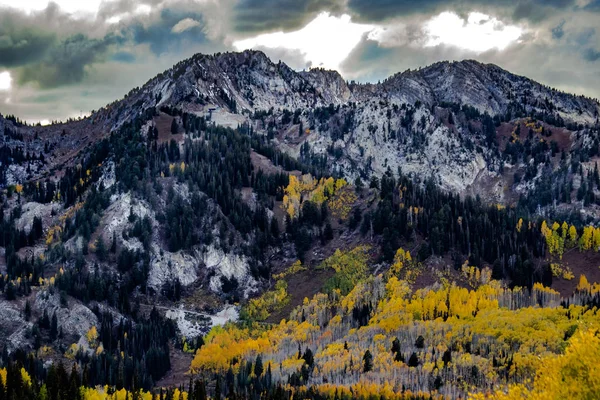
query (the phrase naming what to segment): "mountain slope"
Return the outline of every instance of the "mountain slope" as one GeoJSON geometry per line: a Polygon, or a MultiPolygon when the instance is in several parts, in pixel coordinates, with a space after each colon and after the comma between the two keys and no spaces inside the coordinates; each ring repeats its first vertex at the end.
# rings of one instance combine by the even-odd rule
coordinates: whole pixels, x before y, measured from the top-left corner
{"type": "MultiPolygon", "coordinates": [[[[410,248],[417,262],[406,278],[418,289],[450,281],[467,286],[469,264],[493,275],[500,286],[532,287],[541,282],[569,296],[576,290],[575,273],[599,281],[598,254],[591,251],[599,232],[592,226],[600,217],[600,174],[595,166],[600,150],[597,101],[557,92],[494,66],[471,61],[440,63],[415,71],[399,73],[378,84],[347,83],[337,72],[319,69],[297,72],[282,63],[275,64],[261,52],[198,55],[182,62],[89,117],[45,127],[24,125],[14,117],[0,118],[0,184],[3,188],[0,244],[2,283],[8,324],[0,324],[7,350],[34,349],[45,343],[57,349],[79,343],[86,355],[77,360],[99,366],[107,384],[122,382],[118,367],[102,359],[117,360],[120,338],[158,327],[165,329],[143,348],[128,348],[130,359],[155,364],[147,352],[164,364],[172,349],[194,351],[210,326],[240,317],[252,320],[277,322],[308,297],[334,288],[346,293],[366,276],[391,270],[400,247],[410,248]],[[328,267],[326,259],[345,257],[338,250],[369,248],[368,262],[343,261],[350,271],[328,267]],[[95,354],[98,344],[83,331],[69,328],[86,318],[98,326],[107,353],[95,354]],[[148,310],[156,304],[177,326],[148,310]],[[60,336],[58,326],[68,329],[60,336]]],[[[147,390],[163,377],[168,367],[126,367],[147,390]]],[[[71,360],[72,354],[61,351],[57,358],[71,360]]]]}

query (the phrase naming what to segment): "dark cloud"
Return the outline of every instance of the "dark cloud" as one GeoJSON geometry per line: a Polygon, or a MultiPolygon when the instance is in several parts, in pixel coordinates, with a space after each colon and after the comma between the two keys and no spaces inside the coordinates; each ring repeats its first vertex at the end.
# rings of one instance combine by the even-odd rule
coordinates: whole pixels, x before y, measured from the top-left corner
{"type": "Polygon", "coordinates": [[[164,9],[160,12],[159,18],[151,23],[146,25],[142,20],[137,20],[122,30],[122,33],[133,41],[133,44],[145,44],[149,45],[152,52],[158,55],[168,52],[174,53],[180,50],[180,47],[185,43],[193,43],[198,44],[204,42],[206,38],[203,31],[203,15],[195,12],[188,12],[180,10],[164,9]],[[195,26],[182,32],[173,32],[173,27],[179,22],[188,18],[200,22],[199,26],[195,26]]]}
{"type": "Polygon", "coordinates": [[[406,0],[348,0],[348,7],[357,19],[370,22],[378,22],[394,18],[418,14],[431,14],[443,11],[452,10],[460,13],[464,13],[475,10],[484,11],[494,9],[503,14],[510,16],[516,20],[528,19],[534,22],[540,22],[550,14],[553,10],[573,8],[576,4],[576,0],[523,0],[519,1],[507,0],[488,1],[484,0],[456,0],[452,1],[436,0],[424,0],[420,1],[406,0]]]}
{"type": "Polygon", "coordinates": [[[342,10],[339,0],[267,0],[240,0],[237,4],[234,10],[234,27],[238,32],[251,33],[265,32],[279,30],[288,31],[298,29],[314,18],[319,12],[328,11],[337,13],[342,10]]]}
{"type": "Polygon", "coordinates": [[[18,26],[8,14],[0,18],[0,66],[7,67],[12,67],[24,65],[33,62],[42,58],[48,48],[56,41],[56,35],[49,32],[45,32],[35,28],[26,26],[18,26]]]}
{"type": "Polygon", "coordinates": [[[86,67],[94,63],[104,60],[110,46],[117,44],[122,43],[123,39],[114,35],[108,35],[102,39],[92,39],[83,34],[78,34],[70,37],[54,46],[47,52],[47,56],[40,62],[23,67],[19,76],[19,83],[35,82],[43,88],[49,88],[81,82],[86,74],[86,67]]]}
{"type": "Polygon", "coordinates": [[[553,38],[558,40],[562,38],[564,35],[564,26],[566,21],[563,19],[557,26],[553,27],[551,31],[552,35],[553,38]]]}
{"type": "Polygon", "coordinates": [[[599,60],[600,60],[600,51],[598,51],[592,48],[589,48],[584,51],[584,59],[590,62],[595,62],[599,60]]]}

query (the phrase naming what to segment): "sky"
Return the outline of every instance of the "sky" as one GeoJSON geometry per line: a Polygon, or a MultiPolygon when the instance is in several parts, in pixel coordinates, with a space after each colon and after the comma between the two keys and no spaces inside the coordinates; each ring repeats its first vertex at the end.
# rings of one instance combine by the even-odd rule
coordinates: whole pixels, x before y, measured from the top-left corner
{"type": "Polygon", "coordinates": [[[320,67],[338,70],[345,79],[363,82],[377,82],[397,72],[426,66],[438,61],[471,59],[496,64],[510,71],[564,91],[600,99],[600,0],[421,0],[141,0],[0,0],[0,114],[15,115],[30,122],[44,122],[82,116],[115,100],[178,62],[195,54],[242,50],[252,48],[263,51],[276,62],[280,60],[297,70],[320,67]]]}

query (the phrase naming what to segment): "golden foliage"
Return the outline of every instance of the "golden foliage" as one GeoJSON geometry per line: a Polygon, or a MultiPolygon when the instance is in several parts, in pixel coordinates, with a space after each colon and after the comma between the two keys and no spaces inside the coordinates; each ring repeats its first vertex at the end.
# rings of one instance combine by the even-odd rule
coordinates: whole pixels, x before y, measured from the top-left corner
{"type": "Polygon", "coordinates": [[[346,187],[345,188],[336,190],[335,194],[327,201],[327,204],[332,213],[333,217],[343,220],[347,219],[352,209],[353,205],[356,201],[357,197],[353,189],[346,187]]]}
{"type": "Polygon", "coordinates": [[[97,330],[95,326],[92,326],[88,331],[86,334],[86,338],[91,348],[95,348],[97,346],[98,334],[97,330]]]}
{"type": "Polygon", "coordinates": [[[524,384],[510,385],[508,392],[498,391],[492,394],[471,394],[470,398],[474,400],[487,399],[511,400],[516,399],[596,399],[600,390],[600,368],[597,367],[597,363],[600,358],[600,340],[597,328],[579,329],[570,340],[564,354],[548,356],[542,359],[539,366],[531,390],[524,384]]]}
{"type": "Polygon", "coordinates": [[[570,267],[556,263],[551,263],[550,266],[552,274],[554,277],[561,278],[567,280],[571,280],[575,277],[570,267]]]}
{"type": "Polygon", "coordinates": [[[291,218],[297,217],[303,201],[311,201],[318,205],[327,202],[332,210],[333,215],[343,219],[346,218],[356,197],[352,191],[348,190],[341,192],[340,190],[348,185],[344,179],[324,178],[318,180],[314,179],[310,174],[305,174],[299,180],[295,175],[290,175],[288,186],[284,188],[284,194],[282,207],[291,218]],[[339,193],[338,197],[335,196],[339,193]]]}
{"type": "Polygon", "coordinates": [[[244,320],[251,321],[263,321],[267,319],[272,312],[279,310],[289,303],[289,297],[287,291],[287,285],[286,281],[281,279],[277,281],[273,290],[266,291],[259,297],[250,300],[242,309],[239,316],[244,320]]]}
{"type": "Polygon", "coordinates": [[[278,274],[275,274],[271,277],[276,280],[284,279],[288,276],[293,275],[299,272],[304,271],[308,268],[302,266],[300,260],[296,260],[291,266],[284,271],[278,274]]]}

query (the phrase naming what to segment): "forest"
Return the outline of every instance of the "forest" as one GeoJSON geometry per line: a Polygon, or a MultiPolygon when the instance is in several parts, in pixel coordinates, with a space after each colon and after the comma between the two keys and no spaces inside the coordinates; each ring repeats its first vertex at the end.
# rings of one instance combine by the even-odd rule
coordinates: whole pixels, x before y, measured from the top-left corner
{"type": "MultiPolygon", "coordinates": [[[[579,160],[563,158],[562,180],[540,185],[535,199],[525,196],[509,207],[442,190],[433,180],[419,180],[398,170],[350,182],[327,169],[327,156],[315,155],[308,144],[302,147],[298,160],[275,148],[269,136],[255,132],[251,124],[242,124],[236,129],[214,126],[203,117],[168,108],[150,108],[95,144],[59,177],[11,186],[1,195],[0,246],[5,248],[6,272],[0,280],[4,300],[20,304],[32,347],[9,352],[5,346],[0,363],[0,399],[290,399],[297,397],[316,399],[379,398],[402,399],[459,398],[593,398],[600,380],[594,367],[600,353],[598,313],[600,287],[584,275],[576,276],[562,259],[566,252],[588,254],[600,250],[600,229],[587,221],[535,214],[533,208],[560,199],[570,201],[569,173],[578,173],[583,183],[575,197],[586,204],[595,203],[594,190],[600,187],[597,167],[585,173],[579,160]],[[157,309],[142,309],[147,298],[170,306],[194,293],[172,277],[159,290],[148,285],[152,259],[158,252],[186,254],[209,244],[244,257],[261,290],[246,299],[235,278],[221,280],[222,301],[240,304],[240,321],[212,328],[206,335],[187,340],[157,309]],[[35,295],[41,291],[58,296],[61,309],[76,301],[90,309],[99,323],[87,332],[85,350],[58,322],[57,312],[35,314],[35,295]],[[122,235],[106,241],[97,233],[114,197],[127,193],[152,206],[156,219],[129,211],[122,235]],[[186,383],[169,389],[156,386],[170,371],[173,352],[194,353],[186,383]],[[25,201],[57,206],[57,224],[47,225],[37,216],[28,227],[19,226],[25,201]],[[326,276],[316,293],[295,302],[294,278],[315,272],[326,276]],[[554,281],[578,281],[576,292],[564,297],[551,287],[554,281]],[[434,281],[423,284],[432,259],[445,259],[448,267],[435,270],[434,281]],[[171,118],[166,141],[153,122],[160,114],[171,118]],[[285,248],[294,260],[283,268],[271,260],[285,248]],[[263,170],[252,163],[253,153],[266,157],[271,168],[263,170]],[[114,164],[114,185],[105,185],[106,166],[114,164]],[[136,238],[140,245],[134,248],[122,245],[121,238],[136,238]],[[26,253],[36,245],[45,248],[41,255],[26,253]],[[271,319],[289,309],[293,310],[280,321],[271,319]],[[241,194],[244,190],[252,192],[252,204],[241,194]],[[313,257],[322,248],[323,260],[313,257]]],[[[559,155],[551,145],[511,142],[503,152],[506,159],[531,159],[536,167],[559,155]]],[[[312,112],[309,129],[337,118],[340,137],[353,126],[352,108],[320,107],[312,112]]],[[[488,139],[502,120],[451,103],[446,107],[479,120],[488,139]]],[[[0,148],[1,163],[41,158],[36,155],[0,148]]],[[[281,124],[300,122],[300,113],[287,112],[281,124]]],[[[407,119],[421,106],[401,109],[407,119]]],[[[267,112],[251,116],[268,122],[267,112]]]]}

